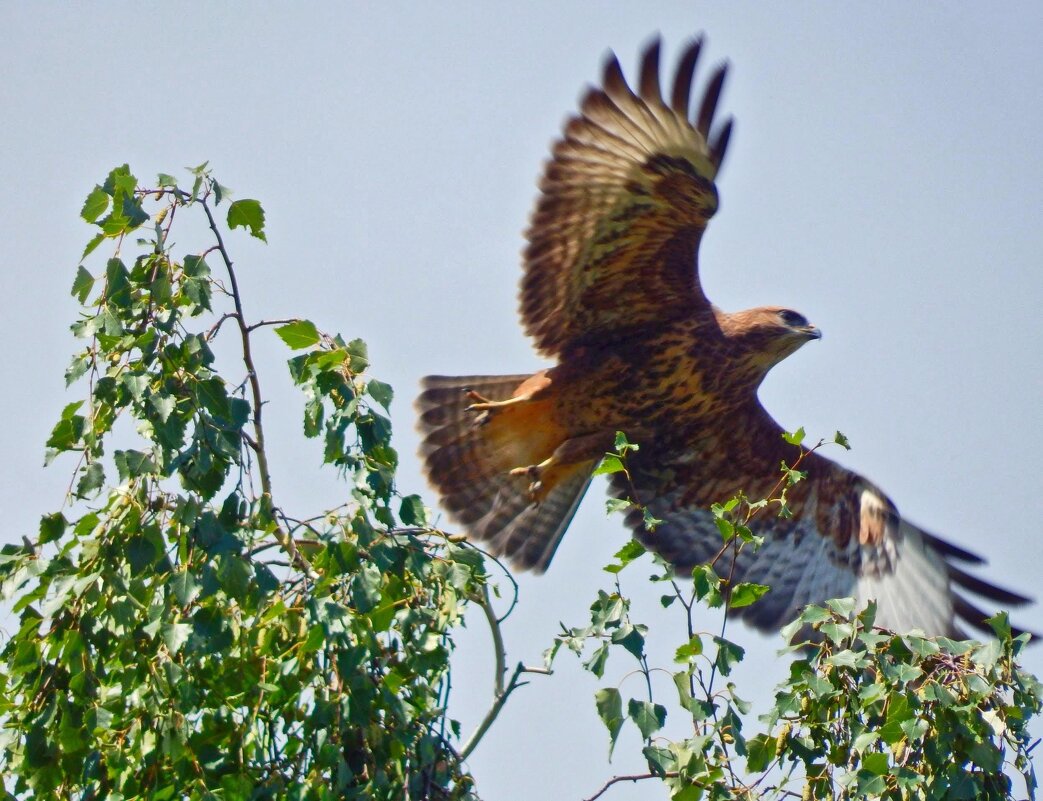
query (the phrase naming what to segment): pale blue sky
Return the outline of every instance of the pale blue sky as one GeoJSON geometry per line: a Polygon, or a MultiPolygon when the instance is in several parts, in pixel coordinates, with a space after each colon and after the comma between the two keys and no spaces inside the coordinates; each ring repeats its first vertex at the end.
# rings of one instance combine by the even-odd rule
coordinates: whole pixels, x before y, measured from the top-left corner
{"type": "MultiPolygon", "coordinates": [[[[927,4],[559,3],[265,5],[45,5],[0,3],[0,202],[5,390],[0,396],[4,538],[16,540],[62,500],[69,464],[41,470],[43,442],[67,396],[60,376],[75,345],[66,328],[76,312],[67,291],[88,230],[76,217],[85,194],[114,165],[128,161],[140,178],[210,160],[220,181],[267,208],[269,246],[231,236],[249,314],[256,318],[298,315],[369,342],[377,375],[398,390],[394,412],[404,491],[421,489],[410,405],[421,374],[516,372],[541,367],[518,327],[515,307],[522,236],[547,146],[611,46],[630,73],[642,42],[659,30],[669,65],[685,37],[702,30],[709,36],[705,65],[727,58],[733,66],[721,107],[738,122],[719,184],[722,208],[703,244],[703,282],[710,297],[729,310],[771,302],[801,310],[826,333],[771,374],[761,393],[767,408],[788,428],[804,425],[812,439],[844,430],[855,450],[835,456],[880,484],[912,520],[990,558],[988,578],[1039,596],[1043,507],[1043,322],[1042,5],[927,4]]],[[[584,798],[613,774],[643,769],[636,736],[623,738],[612,766],[591,697],[598,685],[565,654],[558,673],[521,690],[470,761],[485,799],[584,798]]],[[[510,659],[537,662],[561,620],[576,625],[605,577],[599,569],[624,540],[622,524],[603,517],[603,488],[595,485],[546,576],[521,579],[521,601],[506,630],[510,659]]],[[[300,403],[281,364],[287,353],[273,337],[261,346],[275,485],[280,504],[303,512],[339,502],[339,486],[316,473],[318,451],[298,439],[300,403]]],[[[478,618],[460,639],[452,710],[470,729],[490,701],[492,664],[486,634],[478,618]]],[[[737,681],[762,713],[785,669],[773,641],[736,626],[731,634],[750,649],[737,681]]],[[[656,589],[639,592],[663,658],[682,636],[682,620],[658,610],[656,589]]],[[[647,785],[614,787],[610,801],[661,797],[647,785]]],[[[1021,622],[1043,628],[1039,606],[1020,614],[1021,622]]],[[[608,680],[618,682],[631,665],[610,661],[608,680]]],[[[1037,647],[1025,661],[1041,675],[1043,652],[1037,647]]]]}

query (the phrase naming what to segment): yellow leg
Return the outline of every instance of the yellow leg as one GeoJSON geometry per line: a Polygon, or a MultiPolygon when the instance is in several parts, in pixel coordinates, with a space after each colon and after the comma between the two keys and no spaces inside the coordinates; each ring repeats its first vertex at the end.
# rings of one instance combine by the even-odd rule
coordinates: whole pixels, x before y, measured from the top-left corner
{"type": "Polygon", "coordinates": [[[510,398],[502,401],[492,401],[485,398],[476,392],[468,389],[467,396],[476,402],[467,407],[467,411],[488,411],[497,410],[502,408],[529,401],[532,399],[531,393],[510,398]]]}

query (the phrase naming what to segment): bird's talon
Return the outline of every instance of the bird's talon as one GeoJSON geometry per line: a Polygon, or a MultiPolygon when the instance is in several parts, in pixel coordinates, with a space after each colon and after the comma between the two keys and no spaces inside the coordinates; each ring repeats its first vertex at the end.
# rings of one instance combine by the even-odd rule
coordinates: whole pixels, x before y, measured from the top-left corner
{"type": "Polygon", "coordinates": [[[490,403],[489,399],[483,396],[477,392],[471,389],[465,390],[465,395],[469,398],[477,403],[490,403]]]}
{"type": "Polygon", "coordinates": [[[515,476],[523,476],[530,479],[527,491],[529,498],[534,504],[538,504],[542,500],[543,490],[542,474],[543,468],[539,465],[530,465],[511,469],[508,475],[515,476]]]}

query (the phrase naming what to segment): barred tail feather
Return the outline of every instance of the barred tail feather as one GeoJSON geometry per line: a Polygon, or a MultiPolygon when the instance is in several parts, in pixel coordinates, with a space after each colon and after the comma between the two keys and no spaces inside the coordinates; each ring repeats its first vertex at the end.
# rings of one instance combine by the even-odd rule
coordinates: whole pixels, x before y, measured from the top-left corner
{"type": "Polygon", "coordinates": [[[428,480],[440,494],[442,506],[471,539],[483,542],[493,555],[507,557],[517,568],[545,571],[590,482],[597,460],[568,466],[539,505],[529,500],[527,479],[509,474],[510,469],[538,462],[554,447],[536,430],[504,424],[495,416],[484,424],[469,407],[473,402],[467,390],[493,401],[509,399],[529,375],[432,377],[422,379],[422,391],[416,402],[419,429],[422,436],[420,453],[428,480]]]}

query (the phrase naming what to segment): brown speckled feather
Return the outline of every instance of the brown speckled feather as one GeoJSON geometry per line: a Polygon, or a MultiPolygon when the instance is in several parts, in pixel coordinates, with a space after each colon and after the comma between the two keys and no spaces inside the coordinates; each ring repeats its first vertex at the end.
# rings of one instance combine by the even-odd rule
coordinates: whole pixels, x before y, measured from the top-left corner
{"type": "Polygon", "coordinates": [[[579,115],[569,119],[540,183],[541,194],[531,221],[520,300],[523,325],[544,354],[559,354],[571,346],[592,342],[615,327],[640,325],[691,312],[698,307],[707,317],[712,313],[699,285],[696,269],[696,253],[703,230],[718,206],[713,182],[723,158],[730,130],[730,120],[711,142],[711,125],[726,70],[722,66],[712,77],[696,123],[687,117],[689,92],[701,42],[693,41],[681,55],[670,106],[663,100],[659,84],[659,41],[655,40],[644,52],[636,95],[626,82],[616,57],[610,54],[605,64],[602,89],[590,89],[582,101],[579,115]]]}

